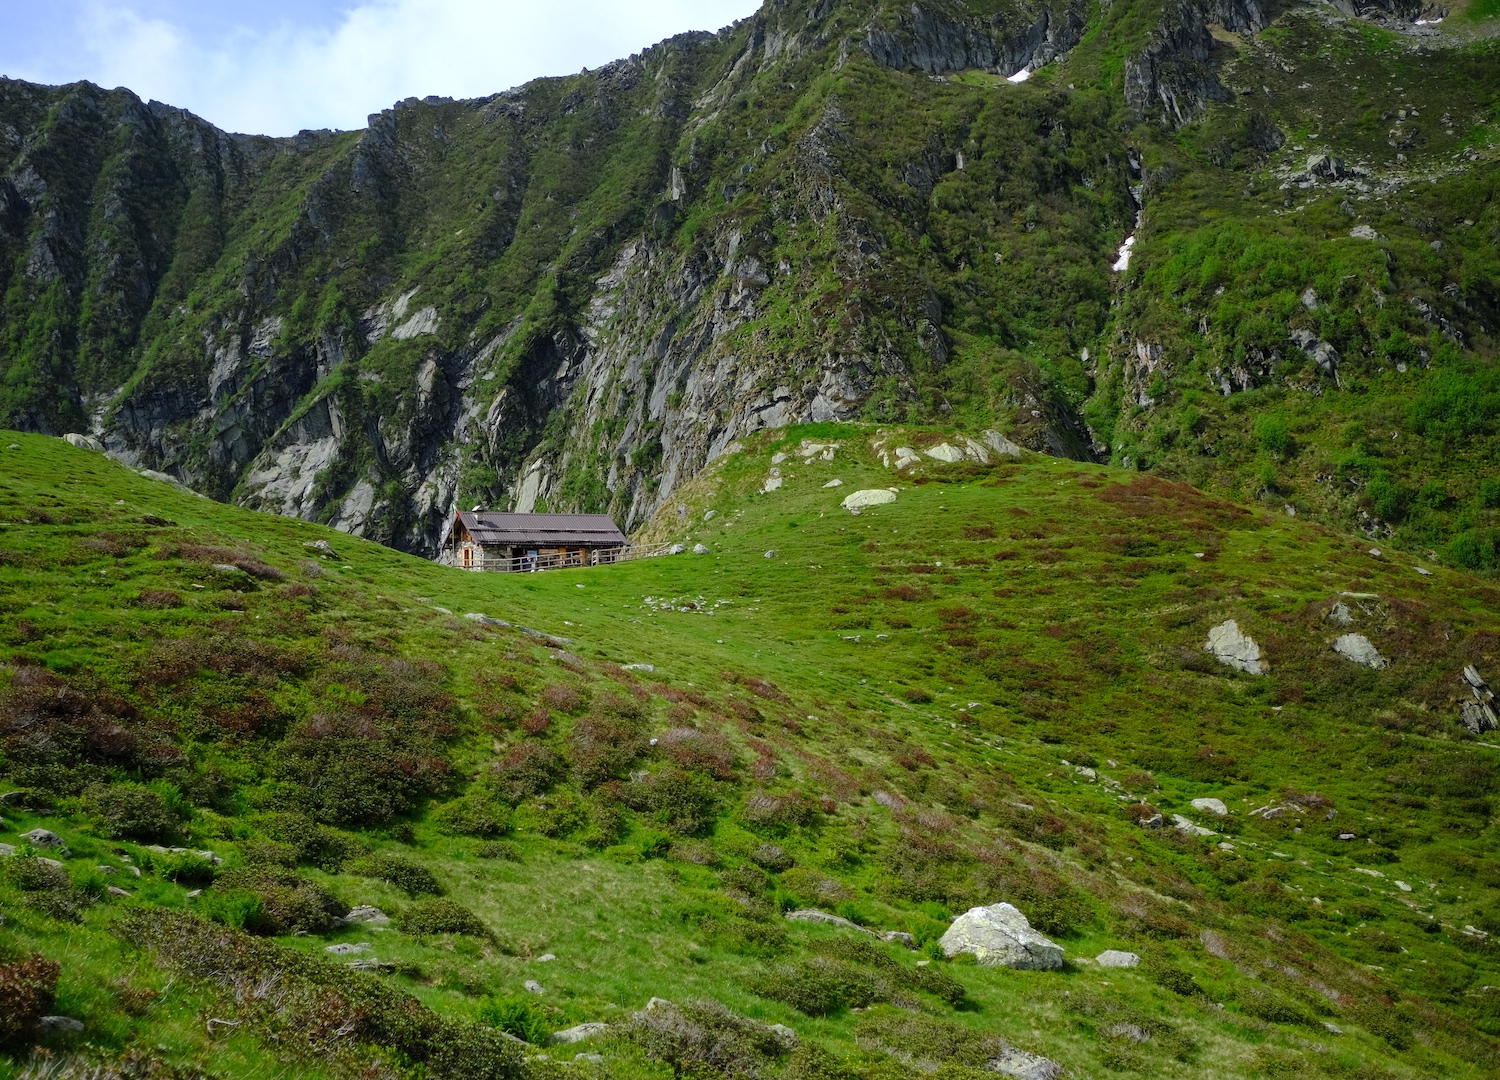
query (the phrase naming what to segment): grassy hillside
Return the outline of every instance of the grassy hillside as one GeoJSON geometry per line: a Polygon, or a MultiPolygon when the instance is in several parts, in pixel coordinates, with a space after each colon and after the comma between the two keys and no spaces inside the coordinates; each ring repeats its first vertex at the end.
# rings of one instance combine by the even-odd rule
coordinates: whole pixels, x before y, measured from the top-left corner
{"type": "MultiPolygon", "coordinates": [[[[1036,457],[995,467],[929,461],[896,475],[875,452],[933,444],[942,433],[845,426],[783,430],[720,461],[652,525],[651,536],[711,549],[587,572],[481,577],[442,568],[315,525],[229,508],[141,476],[55,439],[0,434],[0,996],[78,1019],[85,1031],[46,1039],[60,1072],[74,1058],[129,1063],[130,1075],[511,1077],[570,1067],[609,1076],[958,1077],[993,1059],[1002,1040],[1060,1063],[1070,1076],[1479,1077],[1494,1074],[1500,883],[1492,855],[1497,750],[1457,722],[1459,668],[1474,663],[1493,680],[1500,660],[1500,593],[1283,514],[1208,499],[1191,488],[1106,467],[1036,457]],[[1006,900],[1067,950],[1062,972],[991,969],[945,960],[935,944],[952,914],[1006,900]],[[1209,628],[1231,617],[1262,646],[1270,674],[1251,676],[1221,666],[1201,650],[1209,628]],[[629,1019],[652,998],[723,1003],[733,1014],[793,1029],[797,1048],[705,1005],[629,1019]],[[810,906],[913,938],[915,949],[781,914],[810,906]],[[1363,632],[1390,664],[1378,672],[1343,659],[1329,647],[1339,633],[1363,632]],[[899,488],[895,502],[854,516],[839,501],[856,488],[899,488]],[[616,1026],[584,1044],[545,1047],[548,1032],[595,1020],[616,1026]],[[1138,970],[1104,970],[1087,961],[1107,947],[1144,958],[1138,970]],[[1138,823],[1155,811],[1185,815],[1213,837],[1138,823]],[[334,925],[354,905],[378,905],[391,926],[334,925]],[[33,850],[20,834],[46,828],[68,851],[33,850]],[[831,461],[802,462],[804,440],[838,444],[831,461]],[[1225,818],[1190,808],[1191,799],[1222,798],[1225,818]]],[[[0,1077],[21,1075],[30,1034],[0,1020],[0,1077]]]]}

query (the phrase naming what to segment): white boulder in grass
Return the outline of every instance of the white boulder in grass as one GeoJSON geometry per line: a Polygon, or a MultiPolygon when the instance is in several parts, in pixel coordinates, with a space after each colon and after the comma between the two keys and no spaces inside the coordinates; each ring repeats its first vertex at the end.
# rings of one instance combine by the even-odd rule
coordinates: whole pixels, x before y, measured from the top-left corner
{"type": "Polygon", "coordinates": [[[964,461],[966,456],[963,450],[945,442],[924,451],[929,458],[947,463],[956,463],[964,461]]]}
{"type": "Polygon", "coordinates": [[[1254,675],[1266,674],[1269,666],[1263,659],[1259,646],[1254,640],[1240,630],[1235,620],[1229,620],[1210,630],[1204,648],[1223,664],[1254,675]]]}
{"type": "Polygon", "coordinates": [[[988,907],[977,907],[956,918],[940,940],[945,956],[951,958],[962,953],[973,954],[980,965],[1032,970],[1060,969],[1064,961],[1063,949],[1032,928],[1024,914],[1010,904],[1004,902],[988,907]]]}
{"type": "Polygon", "coordinates": [[[1132,952],[1117,950],[1106,950],[1095,958],[1096,965],[1107,968],[1131,968],[1138,967],[1141,961],[1139,955],[1132,952]]]}
{"type": "Polygon", "coordinates": [[[897,492],[892,489],[864,489],[852,493],[844,498],[841,505],[846,509],[851,510],[889,504],[895,502],[897,498],[897,492]]]}
{"type": "Polygon", "coordinates": [[[1388,666],[1388,662],[1365,636],[1360,634],[1345,634],[1334,642],[1333,649],[1345,658],[1376,670],[1381,670],[1388,666]]]}

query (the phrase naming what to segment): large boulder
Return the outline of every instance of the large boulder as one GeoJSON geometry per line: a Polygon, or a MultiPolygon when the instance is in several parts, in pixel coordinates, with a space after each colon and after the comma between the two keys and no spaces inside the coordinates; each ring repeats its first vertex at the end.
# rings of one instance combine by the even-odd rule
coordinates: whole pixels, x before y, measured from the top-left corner
{"type": "Polygon", "coordinates": [[[1376,670],[1384,669],[1389,663],[1364,635],[1350,633],[1340,637],[1333,643],[1333,649],[1347,659],[1376,670]]]}
{"type": "Polygon", "coordinates": [[[1240,630],[1235,620],[1229,620],[1210,630],[1204,648],[1224,665],[1255,675],[1265,674],[1269,667],[1262,658],[1258,644],[1240,630]]]}
{"type": "Polygon", "coordinates": [[[852,493],[843,500],[842,504],[845,509],[853,510],[892,503],[897,500],[897,493],[890,489],[866,489],[852,493]]]}
{"type": "Polygon", "coordinates": [[[105,449],[99,440],[91,436],[69,432],[62,437],[64,441],[77,448],[103,453],[105,449]]]}
{"type": "Polygon", "coordinates": [[[940,940],[945,955],[950,958],[961,953],[973,954],[981,966],[1000,966],[1018,969],[1046,970],[1062,968],[1064,959],[1063,949],[1032,928],[1024,914],[1007,902],[987,907],[975,907],[956,919],[940,940]]]}

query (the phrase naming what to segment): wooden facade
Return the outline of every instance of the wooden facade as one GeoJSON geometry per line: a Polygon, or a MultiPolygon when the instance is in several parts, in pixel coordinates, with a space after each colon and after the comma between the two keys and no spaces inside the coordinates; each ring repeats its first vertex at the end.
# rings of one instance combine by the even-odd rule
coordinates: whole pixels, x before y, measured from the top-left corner
{"type": "Polygon", "coordinates": [[[608,515],[486,513],[477,511],[457,513],[444,546],[441,560],[462,569],[480,572],[525,572],[547,569],[588,566],[619,561],[628,557],[629,541],[608,515]]]}

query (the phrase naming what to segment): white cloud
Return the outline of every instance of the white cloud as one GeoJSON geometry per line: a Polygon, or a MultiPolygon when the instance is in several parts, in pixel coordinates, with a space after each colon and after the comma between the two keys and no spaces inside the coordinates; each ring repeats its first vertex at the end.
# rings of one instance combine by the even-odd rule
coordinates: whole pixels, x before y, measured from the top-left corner
{"type": "Polygon", "coordinates": [[[670,35],[693,29],[716,29],[755,11],[757,0],[572,0],[550,4],[512,0],[367,0],[348,9],[330,30],[283,25],[269,32],[238,31],[212,40],[195,39],[188,30],[163,19],[142,17],[126,4],[94,0],[80,23],[78,46],[66,63],[29,75],[57,81],[87,78],[106,86],[127,86],[141,95],[188,108],[228,130],[284,135],[303,128],[364,126],[367,114],[410,96],[480,97],[541,76],[568,74],[634,53],[670,35]]]}

